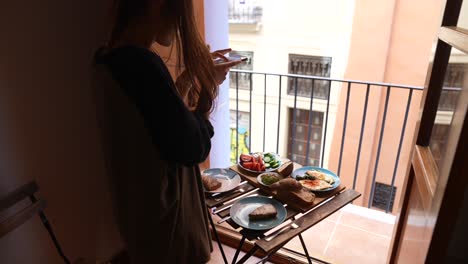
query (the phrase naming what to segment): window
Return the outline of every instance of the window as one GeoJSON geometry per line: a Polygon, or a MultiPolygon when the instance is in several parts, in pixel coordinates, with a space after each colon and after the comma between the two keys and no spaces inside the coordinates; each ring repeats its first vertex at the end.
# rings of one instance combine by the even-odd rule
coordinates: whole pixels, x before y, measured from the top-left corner
{"type": "MultiPolygon", "coordinates": [[[[288,72],[292,74],[323,77],[330,77],[331,67],[331,57],[312,56],[293,54],[289,54],[289,61],[288,72]]],[[[311,98],[312,86],[312,80],[299,78],[289,78],[288,87],[288,95],[295,95],[296,83],[297,81],[297,95],[303,97],[311,98]]],[[[314,82],[314,98],[327,99],[330,88],[330,81],[316,80],[314,82]]]]}
{"type": "Polygon", "coordinates": [[[439,101],[436,120],[432,130],[431,139],[429,145],[435,161],[439,166],[441,160],[444,156],[445,152],[447,137],[450,131],[450,127],[452,120],[452,116],[457,104],[460,93],[465,81],[465,73],[468,72],[468,64],[464,63],[449,63],[445,75],[443,89],[439,101]]]}
{"type": "Polygon", "coordinates": [[[309,128],[309,115],[310,111],[298,109],[289,109],[289,115],[290,121],[289,128],[288,151],[288,158],[300,164],[316,166],[320,166],[320,158],[322,142],[323,121],[324,113],[322,112],[312,111],[311,121],[311,125],[309,128]],[[295,125],[293,116],[294,112],[296,112],[295,125]],[[310,142],[308,140],[310,132],[310,142]]]}
{"type": "Polygon", "coordinates": [[[465,75],[464,77],[465,72],[468,72],[468,64],[464,63],[449,63],[447,68],[447,72],[445,76],[443,90],[439,102],[438,111],[454,111],[460,91],[461,87],[463,87],[463,82],[465,79],[465,75]]]}
{"type": "Polygon", "coordinates": [[[229,0],[229,8],[228,13],[229,19],[229,23],[244,24],[256,24],[261,22],[263,13],[263,9],[261,5],[261,1],[257,0],[229,0]]]}
{"type": "Polygon", "coordinates": [[[392,212],[393,206],[394,201],[396,193],[396,187],[394,186],[390,186],[390,185],[378,182],[375,182],[375,187],[374,196],[372,202],[372,206],[386,211],[387,207],[388,199],[390,198],[389,211],[390,212],[392,212]],[[392,196],[390,197],[390,193],[392,193],[392,196]]]}
{"type": "MultiPolygon", "coordinates": [[[[239,89],[246,90],[250,90],[250,88],[251,74],[247,73],[240,73],[230,72],[230,88],[235,89],[237,84],[239,85],[239,89]],[[237,82],[236,77],[237,75],[239,79],[237,82]]],[[[234,69],[248,70],[252,71],[253,69],[253,57],[254,53],[251,51],[232,51],[231,50],[230,55],[237,55],[249,58],[244,62],[232,67],[234,69]]]]}
{"type": "Polygon", "coordinates": [[[446,124],[434,124],[431,136],[430,144],[430,148],[433,155],[434,160],[438,165],[442,156],[444,155],[446,142],[446,138],[449,132],[450,125],[446,124]]]}
{"type": "Polygon", "coordinates": [[[230,159],[233,164],[237,163],[237,157],[242,153],[249,153],[250,140],[249,129],[250,117],[249,112],[245,112],[239,111],[237,113],[237,120],[236,119],[236,110],[230,110],[230,124],[231,144],[231,148],[230,159]],[[238,121],[238,129],[236,134],[237,121],[238,121]]]}

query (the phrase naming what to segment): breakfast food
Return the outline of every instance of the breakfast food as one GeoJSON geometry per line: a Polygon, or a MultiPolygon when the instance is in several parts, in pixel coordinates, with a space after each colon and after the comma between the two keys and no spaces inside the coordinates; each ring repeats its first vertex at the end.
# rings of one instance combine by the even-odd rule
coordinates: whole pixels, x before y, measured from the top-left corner
{"type": "Polygon", "coordinates": [[[284,202],[294,204],[300,207],[306,207],[313,203],[315,196],[314,194],[304,189],[301,183],[296,180],[292,178],[285,178],[271,185],[270,184],[270,188],[274,190],[277,198],[284,202]]]}
{"type": "Polygon", "coordinates": [[[246,154],[241,154],[239,158],[239,162],[242,167],[246,169],[254,171],[261,172],[278,168],[282,164],[277,154],[269,152],[256,152],[258,153],[246,154]]]}
{"type": "Polygon", "coordinates": [[[316,190],[321,190],[333,187],[329,183],[323,180],[316,179],[314,180],[300,180],[299,183],[305,188],[313,191],[316,190]]]}
{"type": "Polygon", "coordinates": [[[333,177],[325,173],[315,170],[307,170],[304,176],[297,176],[296,179],[300,181],[301,180],[319,180],[324,181],[330,184],[331,185],[335,183],[335,181],[333,177]]]}
{"type": "Polygon", "coordinates": [[[202,175],[202,181],[204,186],[206,190],[211,191],[215,190],[221,187],[222,183],[216,179],[205,175],[202,175]]]}
{"type": "Polygon", "coordinates": [[[281,200],[285,202],[293,204],[300,207],[307,207],[312,204],[315,199],[315,194],[306,190],[302,189],[298,190],[300,191],[283,191],[277,192],[277,193],[276,197],[281,200]]]}
{"type": "Polygon", "coordinates": [[[270,188],[279,192],[282,191],[289,191],[287,192],[294,191],[298,191],[302,189],[302,185],[299,182],[292,178],[285,178],[271,185],[270,184],[270,188]]]}
{"type": "Polygon", "coordinates": [[[294,165],[293,162],[289,161],[282,164],[282,165],[278,170],[277,172],[285,177],[287,177],[292,173],[294,169],[294,165]]]}
{"type": "Polygon", "coordinates": [[[252,220],[261,220],[268,219],[276,217],[277,213],[277,211],[275,207],[273,205],[269,204],[265,204],[257,208],[249,214],[249,219],[252,220]]]}
{"type": "Polygon", "coordinates": [[[268,185],[270,185],[281,180],[281,178],[278,174],[274,173],[263,173],[265,174],[261,174],[260,178],[263,184],[268,185]]]}

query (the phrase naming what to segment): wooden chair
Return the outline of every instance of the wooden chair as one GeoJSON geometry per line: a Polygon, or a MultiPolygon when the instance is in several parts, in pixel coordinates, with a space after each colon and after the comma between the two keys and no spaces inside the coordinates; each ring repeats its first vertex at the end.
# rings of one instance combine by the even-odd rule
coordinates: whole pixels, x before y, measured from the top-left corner
{"type": "Polygon", "coordinates": [[[12,207],[17,203],[27,198],[32,202],[30,204],[19,211],[8,217],[0,223],[0,239],[7,234],[23,224],[30,219],[37,215],[39,216],[43,225],[48,232],[60,256],[61,256],[65,263],[69,264],[70,262],[63,252],[58,242],[50,224],[43,210],[45,209],[46,205],[45,200],[37,199],[34,194],[39,190],[37,183],[33,181],[24,185],[3,197],[0,197],[0,212],[12,207]]]}

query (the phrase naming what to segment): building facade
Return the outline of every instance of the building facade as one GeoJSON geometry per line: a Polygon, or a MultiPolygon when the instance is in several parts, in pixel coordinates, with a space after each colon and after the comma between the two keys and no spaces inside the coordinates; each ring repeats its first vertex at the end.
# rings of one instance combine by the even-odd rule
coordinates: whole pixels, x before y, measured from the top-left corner
{"type": "MultiPolygon", "coordinates": [[[[401,89],[391,89],[390,95],[387,87],[371,86],[367,104],[365,98],[366,86],[353,85],[349,98],[349,105],[346,111],[347,87],[337,82],[301,79],[283,78],[273,75],[250,74],[239,72],[230,74],[230,99],[232,142],[231,162],[235,162],[239,152],[252,151],[276,151],[283,156],[305,165],[322,166],[336,172],[339,166],[341,181],[348,187],[352,187],[364,194],[355,204],[381,209],[389,205],[391,212],[399,201],[403,181],[406,174],[422,92],[417,90],[401,89]],[[367,108],[365,125],[361,122],[365,103],[367,108]],[[345,112],[347,116],[346,134],[342,134],[345,112]],[[408,111],[406,126],[403,121],[408,111]],[[411,101],[407,108],[409,96],[411,101]]],[[[259,72],[303,75],[419,86],[423,86],[433,50],[432,44],[441,21],[432,19],[441,16],[443,0],[427,2],[422,0],[409,1],[397,0],[378,2],[366,0],[347,1],[343,0],[323,1],[296,0],[290,1],[267,1],[229,0],[230,47],[240,54],[249,58],[248,64],[239,65],[239,69],[259,72]],[[425,12],[414,12],[424,5],[425,12]]],[[[456,98],[456,92],[445,92],[444,109],[438,116],[441,124],[437,132],[443,137],[444,129],[456,98]]],[[[463,58],[454,58],[453,72],[462,72],[463,58]]],[[[456,77],[446,81],[448,86],[456,86],[456,77]]],[[[443,142],[434,142],[442,147],[443,142]]]]}

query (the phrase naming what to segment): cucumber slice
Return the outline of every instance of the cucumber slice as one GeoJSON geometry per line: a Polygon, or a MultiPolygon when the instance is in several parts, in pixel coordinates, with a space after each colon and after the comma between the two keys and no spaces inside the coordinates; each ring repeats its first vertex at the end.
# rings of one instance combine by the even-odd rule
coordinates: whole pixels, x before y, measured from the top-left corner
{"type": "Polygon", "coordinates": [[[269,167],[270,169],[270,164],[268,163],[263,164],[266,166],[264,167],[268,169],[269,167]]]}
{"type": "Polygon", "coordinates": [[[270,163],[272,160],[270,156],[264,156],[263,161],[266,163],[270,163]]]}

